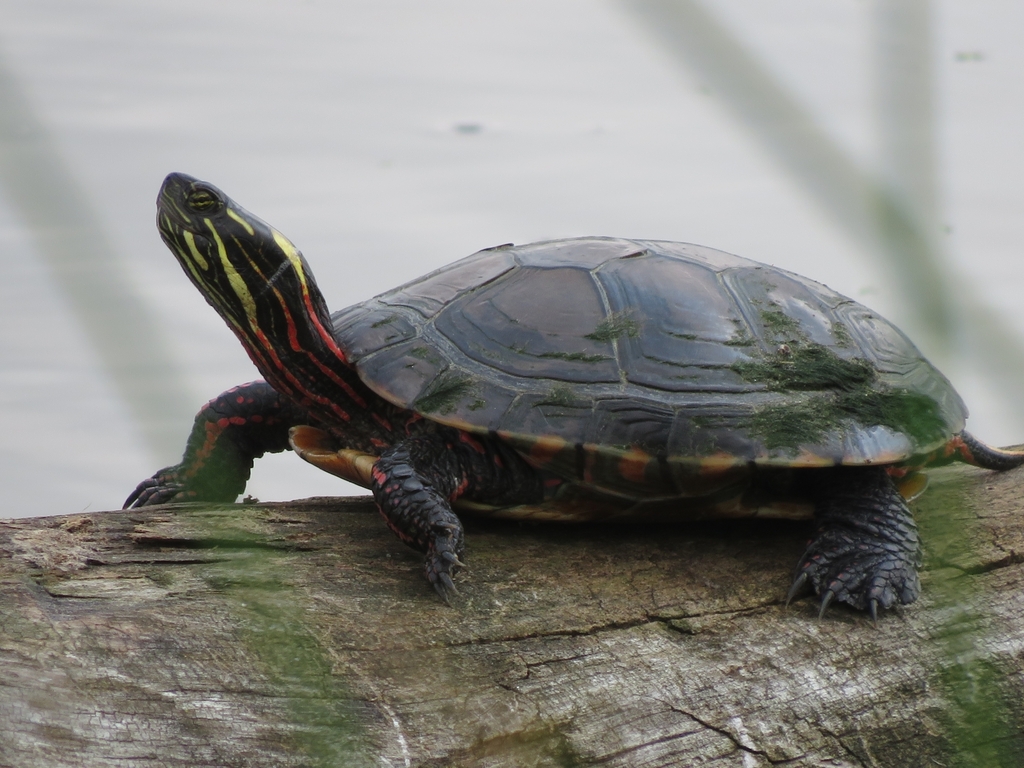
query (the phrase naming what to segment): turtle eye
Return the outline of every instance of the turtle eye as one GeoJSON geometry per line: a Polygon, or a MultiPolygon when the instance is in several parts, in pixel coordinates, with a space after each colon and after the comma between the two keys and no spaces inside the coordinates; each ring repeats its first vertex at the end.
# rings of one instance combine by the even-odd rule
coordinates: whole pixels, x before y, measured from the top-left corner
{"type": "Polygon", "coordinates": [[[198,213],[207,213],[212,211],[219,206],[220,202],[219,197],[209,190],[201,188],[191,190],[186,198],[186,203],[190,209],[198,213]]]}

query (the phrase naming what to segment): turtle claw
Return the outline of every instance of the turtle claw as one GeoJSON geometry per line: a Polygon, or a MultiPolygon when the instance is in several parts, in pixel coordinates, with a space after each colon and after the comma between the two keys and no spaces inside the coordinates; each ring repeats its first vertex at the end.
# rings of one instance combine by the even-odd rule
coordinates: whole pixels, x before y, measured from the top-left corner
{"type": "Polygon", "coordinates": [[[450,597],[443,583],[439,580],[433,583],[434,590],[446,605],[450,605],[450,597]]]}
{"type": "Polygon", "coordinates": [[[786,596],[785,605],[788,606],[792,601],[794,599],[803,592],[808,584],[809,578],[807,571],[801,571],[794,580],[786,596]]]}
{"type": "Polygon", "coordinates": [[[436,553],[428,558],[427,567],[427,577],[438,594],[445,603],[450,605],[450,600],[453,595],[460,594],[451,577],[452,569],[456,564],[444,556],[451,553],[445,552],[439,557],[436,553]]]}
{"type": "Polygon", "coordinates": [[[446,560],[453,565],[465,568],[465,564],[460,560],[456,554],[450,551],[446,551],[442,553],[442,557],[446,560]]]}
{"type": "Polygon", "coordinates": [[[176,476],[173,471],[176,467],[168,467],[158,472],[140,483],[124,502],[122,509],[136,508],[184,500],[193,494],[185,489],[183,485],[176,481],[176,476]]]}
{"type": "Polygon", "coordinates": [[[823,618],[828,608],[835,596],[835,593],[829,588],[822,596],[818,616],[819,620],[823,618]]]}
{"type": "Polygon", "coordinates": [[[873,598],[869,600],[868,607],[869,613],[873,622],[877,624],[878,618],[878,607],[879,603],[877,599],[873,598]]]}
{"type": "Polygon", "coordinates": [[[122,509],[128,509],[138,504],[140,506],[145,505],[142,499],[145,494],[148,498],[148,491],[151,486],[155,484],[154,478],[150,478],[141,482],[127,498],[123,504],[122,509]]]}
{"type": "Polygon", "coordinates": [[[450,576],[446,573],[442,572],[438,577],[438,582],[435,583],[435,587],[441,594],[446,603],[449,601],[449,594],[459,595],[459,592],[450,576]]]}
{"type": "MultiPolygon", "coordinates": [[[[441,598],[446,604],[450,604],[450,598],[459,593],[453,581],[452,577],[459,568],[465,567],[459,556],[462,545],[462,536],[438,535],[434,539],[427,552],[426,565],[425,569],[427,578],[441,598]]],[[[456,527],[456,533],[461,534],[461,530],[456,527]]]]}

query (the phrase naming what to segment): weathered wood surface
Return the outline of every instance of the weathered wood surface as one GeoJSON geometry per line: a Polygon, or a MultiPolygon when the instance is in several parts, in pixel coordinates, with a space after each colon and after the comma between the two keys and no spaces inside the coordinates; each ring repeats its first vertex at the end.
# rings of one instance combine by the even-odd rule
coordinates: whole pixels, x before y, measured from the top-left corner
{"type": "Polygon", "coordinates": [[[185,506],[0,522],[0,765],[7,766],[697,766],[889,766],[1018,765],[1024,750],[1024,518],[1020,492],[1024,474],[951,469],[934,473],[931,491],[915,506],[929,553],[922,600],[877,622],[838,608],[820,622],[811,600],[781,605],[808,527],[772,521],[653,529],[539,526],[469,521],[467,570],[458,581],[461,595],[450,607],[439,602],[421,578],[421,559],[392,538],[366,500],[324,500],[219,508],[185,506]]]}

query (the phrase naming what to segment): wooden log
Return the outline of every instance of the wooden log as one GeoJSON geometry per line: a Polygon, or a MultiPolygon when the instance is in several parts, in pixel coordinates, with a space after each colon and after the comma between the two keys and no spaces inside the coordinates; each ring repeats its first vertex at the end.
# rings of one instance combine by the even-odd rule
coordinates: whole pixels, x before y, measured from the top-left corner
{"type": "Polygon", "coordinates": [[[1024,470],[998,474],[960,467],[935,471],[930,491],[914,506],[927,549],[922,598],[911,607],[888,612],[876,623],[840,606],[819,621],[811,599],[782,603],[809,526],[768,520],[658,527],[576,527],[467,520],[467,569],[458,580],[460,595],[449,607],[436,598],[422,577],[422,558],[391,537],[367,499],[318,499],[281,504],[217,506],[186,505],[0,522],[0,765],[7,766],[721,766],[1018,766],[1024,751],[1024,534],[1021,493],[1024,470]]]}

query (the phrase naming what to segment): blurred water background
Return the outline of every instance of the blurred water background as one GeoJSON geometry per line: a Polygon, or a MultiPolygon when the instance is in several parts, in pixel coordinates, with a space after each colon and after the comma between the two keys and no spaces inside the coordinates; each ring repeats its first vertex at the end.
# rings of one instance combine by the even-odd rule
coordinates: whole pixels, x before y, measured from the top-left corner
{"type": "MultiPolygon", "coordinates": [[[[1024,58],[1024,5],[1006,0],[830,0],[435,0],[283,0],[200,2],[193,0],[0,0],[0,483],[4,492],[0,516],[47,515],[116,508],[138,481],[179,458],[194,413],[209,396],[258,376],[237,342],[188,281],[160,241],[153,224],[155,192],[167,171],[182,171],[207,179],[288,235],[304,251],[333,309],[345,307],[485,246],[594,234],[698,242],[805,274],[874,308],[901,326],[954,382],[971,408],[970,429],[997,445],[1024,442],[1024,315],[1021,311],[1024,230],[1024,58]]],[[[248,492],[265,500],[362,491],[316,471],[291,455],[258,462],[248,492]]]]}

